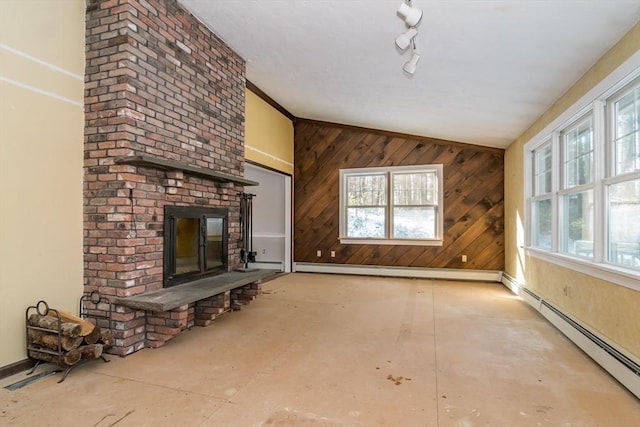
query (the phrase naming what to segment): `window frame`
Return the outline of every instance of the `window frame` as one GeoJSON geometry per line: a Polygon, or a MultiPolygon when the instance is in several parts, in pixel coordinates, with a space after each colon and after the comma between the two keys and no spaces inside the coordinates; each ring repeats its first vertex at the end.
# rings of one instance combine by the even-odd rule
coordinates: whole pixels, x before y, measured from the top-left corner
{"type": "MultiPolygon", "coordinates": [[[[538,211],[534,209],[534,205],[539,202],[549,200],[551,207],[551,238],[548,248],[537,244],[540,238],[533,234],[537,229],[532,228],[530,234],[530,241],[536,248],[547,249],[552,249],[554,246],[554,237],[555,235],[554,228],[556,221],[554,220],[555,204],[555,199],[552,197],[555,186],[554,182],[553,165],[554,160],[557,156],[554,152],[554,145],[552,139],[548,138],[531,150],[531,154],[530,165],[532,173],[530,207],[531,218],[537,218],[538,211]],[[538,178],[540,174],[536,167],[537,152],[546,148],[549,147],[551,152],[551,188],[547,191],[539,191],[538,186],[538,178]]],[[[534,220],[532,224],[536,223],[534,220]]],[[[547,171],[545,169],[543,173],[547,171]]]]}
{"type": "MultiPolygon", "coordinates": [[[[615,103],[620,100],[631,90],[640,90],[640,75],[625,85],[624,85],[608,97],[605,107],[606,126],[607,156],[605,164],[604,176],[602,182],[603,188],[602,192],[604,201],[610,207],[610,188],[615,185],[627,183],[640,180],[640,164],[633,171],[621,172],[616,171],[616,146],[614,142],[616,134],[615,111],[615,103]]],[[[609,223],[610,209],[605,209],[603,214],[607,220],[603,252],[603,257],[607,263],[624,268],[625,264],[612,260],[610,224],[609,223]]],[[[637,126],[632,133],[635,135],[637,145],[640,138],[640,117],[636,117],[637,126]]],[[[639,147],[636,147],[636,154],[640,156],[639,147]]],[[[636,270],[640,270],[639,266],[636,270]]]]}
{"type": "Polygon", "coordinates": [[[353,168],[340,169],[339,176],[339,240],[341,244],[360,244],[393,245],[438,246],[443,246],[443,230],[444,226],[443,211],[444,202],[443,187],[443,164],[430,164],[428,165],[416,165],[381,167],[353,168]],[[431,239],[425,238],[412,239],[408,238],[391,238],[393,231],[393,210],[396,205],[393,204],[392,178],[394,174],[406,174],[408,173],[435,173],[437,181],[437,191],[436,203],[415,206],[435,206],[435,237],[431,239]],[[384,174],[386,178],[385,230],[385,238],[347,237],[347,180],[348,176],[367,175],[376,175],[384,174]]]}
{"type": "Polygon", "coordinates": [[[595,252],[595,228],[596,224],[595,211],[595,183],[597,176],[595,172],[597,159],[595,147],[596,135],[596,130],[594,114],[594,110],[590,109],[569,123],[560,130],[558,136],[559,137],[558,146],[559,155],[558,164],[560,168],[558,172],[559,188],[557,192],[558,216],[557,232],[558,245],[557,249],[560,253],[590,260],[594,260],[595,252]],[[566,237],[570,231],[565,228],[567,211],[565,204],[566,196],[587,192],[591,190],[594,207],[592,214],[592,247],[590,256],[583,256],[578,253],[572,253],[567,249],[565,251],[566,237]],[[590,178],[589,182],[581,183],[576,183],[570,186],[567,182],[567,160],[565,138],[568,132],[572,131],[588,120],[590,121],[591,137],[591,152],[590,178]]]}
{"type": "Polygon", "coordinates": [[[527,255],[636,290],[640,290],[640,267],[632,267],[614,263],[608,260],[608,209],[608,190],[612,184],[640,179],[640,171],[629,172],[619,176],[614,176],[613,151],[612,106],[616,99],[620,99],[630,89],[640,84],[640,56],[621,67],[597,84],[577,102],[561,114],[524,145],[524,205],[525,209],[524,234],[524,250],[527,255]],[[563,222],[561,201],[564,196],[585,188],[592,188],[594,200],[594,246],[592,259],[580,257],[562,251],[560,238],[563,222]],[[551,139],[555,156],[553,160],[552,194],[553,212],[553,243],[550,250],[533,246],[533,232],[535,228],[532,217],[534,196],[533,171],[535,150],[547,143],[551,139]],[[568,188],[564,187],[564,178],[561,132],[582,121],[588,114],[592,114],[592,136],[593,152],[592,183],[568,188]]]}

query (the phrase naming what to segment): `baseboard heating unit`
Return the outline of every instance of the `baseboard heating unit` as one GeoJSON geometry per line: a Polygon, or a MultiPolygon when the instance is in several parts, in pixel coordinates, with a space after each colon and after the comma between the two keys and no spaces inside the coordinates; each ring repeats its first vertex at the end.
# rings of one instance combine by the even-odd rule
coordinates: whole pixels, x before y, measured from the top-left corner
{"type": "Polygon", "coordinates": [[[435,279],[469,281],[485,281],[500,282],[501,272],[489,270],[454,269],[444,268],[440,269],[432,268],[406,267],[366,265],[335,264],[331,263],[310,263],[296,262],[294,265],[294,272],[301,272],[352,275],[361,275],[387,277],[399,277],[412,278],[435,279]]]}
{"type": "Polygon", "coordinates": [[[589,329],[579,322],[566,314],[560,309],[531,290],[517,283],[515,279],[503,274],[502,283],[525,300],[566,336],[624,386],[632,392],[636,397],[640,398],[640,363],[630,355],[617,348],[605,339],[589,329]]]}

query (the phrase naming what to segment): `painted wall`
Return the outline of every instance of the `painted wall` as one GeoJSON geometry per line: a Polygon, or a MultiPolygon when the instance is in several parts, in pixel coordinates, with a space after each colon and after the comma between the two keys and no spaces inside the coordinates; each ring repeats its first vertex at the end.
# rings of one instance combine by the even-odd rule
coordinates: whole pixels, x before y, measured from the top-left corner
{"type": "Polygon", "coordinates": [[[293,174],[293,145],[294,133],[293,124],[290,119],[285,116],[251,91],[247,89],[245,93],[245,155],[247,160],[287,174],[293,174]]]}
{"type": "Polygon", "coordinates": [[[640,339],[638,339],[640,328],[640,292],[545,262],[535,258],[525,256],[522,246],[524,242],[524,199],[523,152],[524,144],[543,129],[627,59],[640,50],[640,23],[638,23],[611,49],[572,87],[508,148],[505,154],[505,234],[506,272],[568,313],[640,359],[640,339]],[[571,288],[570,292],[565,292],[563,288],[568,284],[571,288]]]}
{"type": "Polygon", "coordinates": [[[84,0],[33,0],[27,1],[5,0],[0,3],[0,169],[0,317],[0,367],[25,359],[25,309],[43,299],[52,307],[76,312],[83,287],[82,210],[84,39],[84,0]]]}

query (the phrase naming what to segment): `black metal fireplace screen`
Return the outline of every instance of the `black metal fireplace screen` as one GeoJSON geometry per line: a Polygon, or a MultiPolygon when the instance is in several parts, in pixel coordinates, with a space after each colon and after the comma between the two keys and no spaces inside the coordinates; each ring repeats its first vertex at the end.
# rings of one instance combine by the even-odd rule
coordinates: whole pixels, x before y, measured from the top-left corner
{"type": "Polygon", "coordinates": [[[164,232],[165,236],[164,251],[164,287],[170,287],[178,284],[221,273],[227,271],[228,259],[227,253],[228,235],[228,210],[224,208],[165,206],[164,232]]]}

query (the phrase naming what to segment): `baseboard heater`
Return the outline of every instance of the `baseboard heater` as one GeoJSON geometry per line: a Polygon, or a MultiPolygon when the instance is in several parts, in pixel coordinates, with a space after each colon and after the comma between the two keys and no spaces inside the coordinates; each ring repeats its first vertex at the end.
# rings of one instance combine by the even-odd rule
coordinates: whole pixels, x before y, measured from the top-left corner
{"type": "Polygon", "coordinates": [[[525,299],[531,299],[536,302],[532,304],[532,301],[528,301],[530,305],[534,306],[539,312],[540,308],[541,298],[537,295],[528,289],[523,287],[519,289],[523,292],[526,293],[525,299]]]}
{"type": "Polygon", "coordinates": [[[473,270],[469,269],[433,268],[407,267],[388,266],[322,263],[315,263],[295,262],[294,271],[299,272],[353,275],[359,275],[385,277],[399,277],[412,278],[435,279],[467,281],[486,281],[499,282],[502,272],[491,270],[473,270]]]}
{"type": "Polygon", "coordinates": [[[583,327],[572,319],[567,316],[559,310],[547,302],[543,300],[542,305],[553,311],[565,321],[568,323],[606,352],[624,365],[636,375],[640,377],[640,365],[636,363],[629,358],[583,327]]]}
{"type": "Polygon", "coordinates": [[[514,293],[518,294],[528,303],[537,310],[558,329],[617,380],[637,397],[640,398],[640,364],[566,314],[561,310],[529,289],[516,283],[513,278],[503,276],[503,283],[512,290],[517,289],[514,293]],[[513,283],[504,283],[505,280],[513,283]]]}

